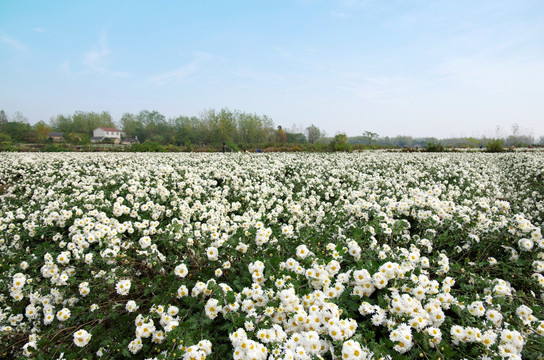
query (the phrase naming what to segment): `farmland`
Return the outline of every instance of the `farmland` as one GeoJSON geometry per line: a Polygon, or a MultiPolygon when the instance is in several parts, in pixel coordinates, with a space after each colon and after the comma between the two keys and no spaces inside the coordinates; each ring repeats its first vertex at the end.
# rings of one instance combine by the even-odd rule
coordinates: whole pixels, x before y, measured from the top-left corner
{"type": "Polygon", "coordinates": [[[285,359],[339,358],[346,359],[498,359],[539,358],[544,347],[544,158],[541,153],[445,153],[439,154],[370,152],[346,154],[115,154],[1,154],[0,167],[0,357],[77,358],[285,359]]]}

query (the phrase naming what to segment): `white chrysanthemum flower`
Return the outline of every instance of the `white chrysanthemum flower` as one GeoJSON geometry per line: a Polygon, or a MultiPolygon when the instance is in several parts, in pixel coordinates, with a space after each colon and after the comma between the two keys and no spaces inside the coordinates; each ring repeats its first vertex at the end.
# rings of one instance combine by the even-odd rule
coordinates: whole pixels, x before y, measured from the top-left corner
{"type": "Polygon", "coordinates": [[[142,249],[148,248],[151,244],[151,238],[148,236],[144,236],[139,239],[139,245],[140,245],[142,249]]]}
{"type": "Polygon", "coordinates": [[[125,309],[129,312],[131,313],[137,310],[139,307],[135,301],[133,300],[129,300],[126,304],[125,309]]]}
{"type": "Polygon", "coordinates": [[[87,345],[91,339],[92,335],[85,330],[81,329],[73,334],[73,340],[75,345],[79,347],[83,347],[87,345]]]}
{"type": "Polygon", "coordinates": [[[178,277],[182,278],[186,277],[188,273],[188,269],[186,265],[182,263],[182,264],[177,265],[175,269],[174,268],[174,272],[178,277]]]}
{"type": "Polygon", "coordinates": [[[205,309],[205,313],[208,318],[213,320],[218,314],[221,310],[222,309],[217,299],[211,298],[206,302],[205,309]]]}
{"type": "Polygon", "coordinates": [[[306,245],[302,244],[302,245],[297,246],[296,251],[296,256],[299,258],[303,259],[307,257],[307,256],[311,254],[310,250],[308,249],[306,245]]]}
{"type": "Polygon", "coordinates": [[[212,246],[206,249],[206,253],[209,261],[217,261],[218,259],[218,250],[216,247],[212,246]]]}
{"type": "Polygon", "coordinates": [[[188,288],[184,285],[182,285],[178,288],[177,293],[177,298],[180,298],[188,295],[188,288]]]}
{"type": "Polygon", "coordinates": [[[129,293],[131,285],[131,281],[127,279],[123,280],[121,280],[117,282],[116,286],[116,290],[119,295],[126,295],[129,293]]]}
{"type": "Polygon", "coordinates": [[[530,251],[533,249],[534,245],[534,244],[533,240],[525,238],[523,238],[519,240],[518,243],[520,249],[526,251],[530,251]]]}
{"type": "Polygon", "coordinates": [[[57,312],[56,316],[58,320],[62,322],[65,321],[70,318],[71,314],[70,310],[68,308],[64,308],[57,312]]]}

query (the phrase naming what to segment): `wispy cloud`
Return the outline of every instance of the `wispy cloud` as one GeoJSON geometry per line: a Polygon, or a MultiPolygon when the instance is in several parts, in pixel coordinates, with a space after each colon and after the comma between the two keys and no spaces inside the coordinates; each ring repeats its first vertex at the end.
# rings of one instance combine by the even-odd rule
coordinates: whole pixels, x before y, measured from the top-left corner
{"type": "MultiPolygon", "coordinates": [[[[324,70],[324,66],[319,63],[313,62],[307,60],[308,56],[304,57],[291,53],[293,52],[288,51],[281,47],[277,46],[275,49],[280,56],[283,60],[294,65],[301,66],[308,69],[315,70],[324,70]]],[[[306,49],[309,53],[311,49],[306,49]]]]}
{"type": "Polygon", "coordinates": [[[336,5],[341,7],[353,9],[358,8],[363,8],[380,7],[384,6],[383,2],[374,0],[336,0],[336,5]]]}
{"type": "Polygon", "coordinates": [[[251,69],[245,68],[239,68],[231,73],[234,75],[255,80],[263,81],[268,82],[281,80],[285,78],[284,76],[279,74],[268,72],[256,71],[251,69]]]}
{"type": "Polygon", "coordinates": [[[173,81],[188,81],[194,75],[198,72],[202,64],[210,60],[212,55],[204,52],[194,52],[194,60],[174,70],[150,77],[150,81],[155,84],[160,85],[173,81]]]}
{"type": "Polygon", "coordinates": [[[39,27],[36,27],[32,29],[36,32],[43,33],[46,31],[44,29],[39,27]]]}
{"type": "Polygon", "coordinates": [[[5,43],[20,51],[24,52],[27,51],[27,48],[20,42],[6,35],[2,35],[1,37],[0,35],[0,40],[4,43],[5,43]]]}
{"type": "Polygon", "coordinates": [[[109,56],[111,53],[111,51],[107,45],[106,36],[105,33],[100,36],[99,46],[92,49],[83,56],[82,62],[85,67],[87,71],[104,75],[108,75],[116,77],[131,77],[131,74],[123,71],[112,70],[110,67],[110,61],[109,56]]]}
{"type": "Polygon", "coordinates": [[[341,76],[345,79],[338,84],[337,88],[351,92],[357,97],[373,103],[382,104],[388,104],[405,105],[409,104],[412,100],[425,86],[419,80],[407,77],[397,76],[370,76],[362,74],[354,74],[346,73],[341,76]]]}
{"type": "Polygon", "coordinates": [[[60,67],[63,73],[68,74],[72,74],[72,72],[70,68],[71,64],[68,62],[63,62],[60,67]]]}
{"type": "Polygon", "coordinates": [[[199,63],[196,61],[192,61],[194,62],[189,63],[173,71],[161,74],[150,78],[151,82],[161,85],[168,82],[175,80],[186,80],[196,73],[199,67],[199,63]]]}
{"type": "Polygon", "coordinates": [[[443,81],[459,86],[492,93],[510,93],[536,91],[541,92],[543,88],[542,83],[544,79],[544,63],[542,58],[535,57],[531,54],[525,54],[521,53],[516,56],[509,58],[487,58],[482,56],[460,57],[456,57],[448,58],[435,67],[434,71],[437,75],[442,77],[443,81]]]}

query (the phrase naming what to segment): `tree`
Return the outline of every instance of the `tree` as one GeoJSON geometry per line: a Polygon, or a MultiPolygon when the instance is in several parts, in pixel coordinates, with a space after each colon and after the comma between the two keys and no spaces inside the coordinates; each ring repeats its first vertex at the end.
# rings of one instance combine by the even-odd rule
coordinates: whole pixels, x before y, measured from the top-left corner
{"type": "Polygon", "coordinates": [[[28,123],[13,122],[9,122],[4,124],[2,128],[2,132],[10,136],[11,140],[22,142],[27,141],[26,133],[33,131],[31,127],[28,123]]]}
{"type": "Polygon", "coordinates": [[[121,130],[129,136],[136,136],[141,141],[145,141],[146,138],[144,126],[135,114],[128,113],[124,113],[120,120],[120,124],[121,130]]]}
{"type": "Polygon", "coordinates": [[[67,115],[67,116],[61,114],[51,118],[49,123],[51,129],[58,132],[69,133],[74,129],[73,123],[71,115],[67,115]]]}
{"type": "Polygon", "coordinates": [[[219,111],[218,118],[219,133],[223,142],[228,141],[233,141],[236,136],[237,128],[237,114],[230,111],[224,108],[219,111]]]}
{"type": "Polygon", "coordinates": [[[348,138],[346,134],[337,134],[331,142],[330,145],[332,150],[337,151],[351,151],[351,146],[348,142],[348,138]]]}
{"type": "Polygon", "coordinates": [[[274,132],[273,127],[273,123],[271,119],[265,116],[261,117],[255,114],[240,113],[238,116],[238,138],[241,143],[250,144],[260,144],[270,140],[270,135],[274,132]]]}
{"type": "Polygon", "coordinates": [[[47,139],[51,130],[51,128],[44,121],[40,121],[34,125],[33,128],[37,133],[37,136],[39,141],[43,141],[47,139]]]}
{"type": "Polygon", "coordinates": [[[114,129],[115,125],[113,121],[109,112],[104,111],[101,113],[92,112],[76,111],[72,117],[73,126],[71,132],[75,132],[79,133],[86,134],[90,136],[96,128],[101,127],[110,127],[114,129]]]}
{"type": "Polygon", "coordinates": [[[305,129],[306,135],[309,143],[313,144],[317,142],[322,136],[322,131],[316,126],[312,124],[310,126],[305,129]]]}
{"type": "Polygon", "coordinates": [[[151,111],[145,110],[141,110],[137,116],[138,121],[142,124],[143,128],[143,133],[137,134],[138,138],[143,137],[142,140],[149,140],[165,144],[169,138],[170,129],[168,128],[168,124],[164,115],[155,110],[151,111]]]}
{"type": "Polygon", "coordinates": [[[288,132],[286,133],[287,143],[294,144],[304,144],[308,142],[308,141],[306,137],[303,133],[296,133],[288,132]]]}
{"type": "Polygon", "coordinates": [[[8,120],[7,116],[4,111],[5,110],[0,110],[0,128],[5,124],[9,121],[8,120]]]}
{"type": "Polygon", "coordinates": [[[16,111],[13,116],[12,118],[12,122],[15,122],[23,124],[28,124],[28,120],[20,111],[16,111]]]}
{"type": "Polygon", "coordinates": [[[283,126],[279,126],[277,127],[276,136],[276,141],[283,144],[286,143],[287,139],[287,136],[285,132],[282,127],[283,126]]]}
{"type": "Polygon", "coordinates": [[[413,138],[410,136],[399,136],[401,135],[397,136],[393,139],[393,144],[396,146],[405,147],[411,147],[413,143],[413,138]]]}
{"type": "Polygon", "coordinates": [[[378,134],[370,131],[364,131],[363,134],[363,139],[364,139],[366,144],[369,145],[378,138],[378,134]]]}

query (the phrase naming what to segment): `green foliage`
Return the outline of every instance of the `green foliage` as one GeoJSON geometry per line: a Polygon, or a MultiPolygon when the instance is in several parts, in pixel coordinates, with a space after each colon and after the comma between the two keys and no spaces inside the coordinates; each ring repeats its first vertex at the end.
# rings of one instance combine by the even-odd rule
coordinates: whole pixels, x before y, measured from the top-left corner
{"type": "Polygon", "coordinates": [[[50,143],[43,146],[40,151],[43,152],[61,152],[66,151],[66,149],[55,144],[50,143]]]}
{"type": "MultiPolygon", "coordinates": [[[[233,346],[228,336],[251,321],[255,329],[246,331],[249,339],[258,341],[258,330],[269,330],[274,323],[289,332],[287,338],[308,331],[307,322],[294,325],[295,316],[326,310],[327,321],[353,320],[356,326],[346,339],[336,340],[324,329],[318,337],[332,346],[324,358],[343,358],[342,349],[348,339],[368,348],[376,358],[390,356],[394,359],[450,359],[500,357],[501,331],[517,330],[524,336],[523,358],[539,358],[544,341],[536,332],[539,321],[526,324],[516,312],[523,305],[531,309],[538,320],[544,317],[540,284],[533,274],[540,258],[542,158],[537,154],[508,154],[496,158],[478,154],[376,154],[361,154],[231,154],[96,154],[32,155],[7,154],[0,158],[0,192],[3,203],[2,224],[9,223],[9,232],[0,233],[1,260],[0,265],[0,357],[19,357],[32,332],[40,334],[34,358],[80,359],[104,351],[104,358],[183,358],[187,348],[206,338],[214,347],[207,359],[232,358],[233,346]],[[149,337],[140,338],[144,345],[134,356],[128,346],[136,338],[138,314],[158,330],[164,328],[169,306],[177,306],[176,326],[156,343],[149,337]],[[443,338],[435,348],[428,333],[409,325],[412,316],[440,310],[445,319],[438,327],[443,338]],[[497,343],[488,349],[483,344],[463,339],[454,341],[451,329],[457,325],[498,334],[497,343]],[[388,283],[366,295],[356,294],[357,272],[364,269],[372,276],[386,274],[388,283]],[[397,352],[389,335],[402,323],[409,327],[413,345],[404,353],[397,352]],[[72,312],[68,320],[44,324],[43,299],[53,305],[55,314],[65,306],[72,312]],[[486,310],[498,309],[505,320],[496,326],[484,315],[471,315],[469,306],[480,301],[486,310]],[[233,304],[254,307],[255,315],[247,309],[221,312],[211,319],[204,307],[212,299],[221,307],[233,304]],[[83,349],[74,345],[73,333],[86,329],[93,337],[83,349]],[[14,277],[25,274],[23,300],[13,300],[14,277]],[[66,284],[59,284],[59,278],[45,276],[48,266],[69,277],[66,284]],[[131,280],[130,292],[121,295],[115,286],[122,280],[131,280]],[[40,306],[39,317],[24,315],[32,301],[40,306]],[[274,314],[285,308],[285,321],[275,319],[264,311],[269,306],[274,314]],[[407,299],[402,311],[394,309],[394,296],[407,299]],[[517,243],[523,237],[535,239],[532,250],[517,243]],[[495,287],[502,278],[510,294],[501,294],[495,287]],[[502,173],[516,174],[517,181],[495,176],[498,168],[502,173]],[[181,262],[187,266],[187,274],[180,276],[174,270],[181,262]],[[262,273],[250,272],[257,260],[263,263],[262,273]],[[190,295],[198,282],[204,284],[203,293],[190,295]],[[134,312],[126,309],[130,299],[140,307],[134,312]],[[378,309],[385,314],[388,322],[378,323],[378,309]],[[360,308],[364,302],[373,308],[367,315],[360,308]],[[82,283],[87,282],[91,293],[81,294],[82,283]],[[187,286],[189,294],[178,295],[180,285],[187,286]],[[209,247],[217,249],[218,258],[210,258],[209,247]],[[299,245],[305,245],[312,253],[300,254],[299,245]],[[497,198],[505,192],[510,198],[509,202],[497,198]],[[69,263],[58,258],[66,250],[69,263]],[[292,291],[293,297],[280,293],[284,290],[292,291]],[[22,313],[20,324],[13,317],[22,313]],[[243,251],[237,248],[241,243],[248,247],[243,251]],[[257,242],[268,233],[265,243],[257,242]],[[146,236],[152,245],[142,243],[146,236]]],[[[271,351],[287,342],[263,343],[271,351]]],[[[151,149],[161,145],[147,141],[140,146],[151,149]]]]}
{"type": "Polygon", "coordinates": [[[0,133],[0,143],[4,143],[9,142],[11,141],[11,137],[8,134],[4,133],[0,133]]]}
{"type": "Polygon", "coordinates": [[[344,134],[339,134],[335,136],[333,140],[330,144],[330,148],[334,151],[350,151],[352,150],[352,146],[348,142],[348,137],[344,134]]]}
{"type": "Polygon", "coordinates": [[[81,133],[88,137],[92,136],[92,131],[99,127],[116,127],[111,116],[108,112],[104,111],[100,113],[92,112],[77,111],[72,115],[59,115],[50,120],[50,128],[54,131],[66,133],[81,133]]]}
{"type": "Polygon", "coordinates": [[[32,128],[29,124],[25,123],[17,122],[6,122],[2,127],[2,132],[10,137],[12,141],[17,142],[26,142],[27,138],[27,133],[32,132],[32,128]]]}
{"type": "Polygon", "coordinates": [[[286,142],[290,144],[296,143],[297,144],[307,144],[308,142],[307,138],[306,137],[303,133],[296,133],[286,132],[286,142]]]}
{"type": "Polygon", "coordinates": [[[90,135],[86,133],[79,132],[79,133],[74,132],[72,133],[67,133],[63,135],[64,140],[72,144],[82,145],[85,144],[90,144],[90,135]]]}
{"type": "Polygon", "coordinates": [[[445,151],[444,146],[439,143],[434,143],[430,142],[425,145],[424,151],[429,152],[443,152],[445,151]]]}
{"type": "Polygon", "coordinates": [[[504,141],[500,139],[493,139],[489,141],[488,141],[485,147],[487,152],[492,153],[496,153],[503,152],[504,150],[504,141]]]}
{"type": "Polygon", "coordinates": [[[309,143],[312,144],[316,143],[320,140],[323,135],[322,131],[316,125],[312,124],[310,126],[305,129],[306,135],[309,143]]]}
{"type": "Polygon", "coordinates": [[[228,149],[230,149],[235,152],[241,151],[240,150],[237,144],[230,140],[225,142],[228,149]]]}
{"type": "Polygon", "coordinates": [[[128,150],[128,151],[133,152],[164,152],[165,148],[161,145],[155,142],[147,141],[143,143],[138,143],[132,144],[128,150]]]}

